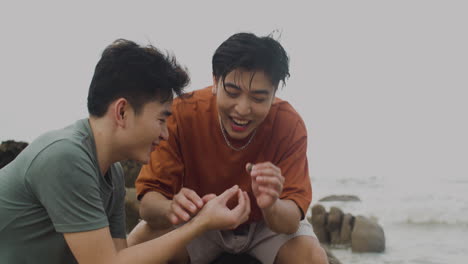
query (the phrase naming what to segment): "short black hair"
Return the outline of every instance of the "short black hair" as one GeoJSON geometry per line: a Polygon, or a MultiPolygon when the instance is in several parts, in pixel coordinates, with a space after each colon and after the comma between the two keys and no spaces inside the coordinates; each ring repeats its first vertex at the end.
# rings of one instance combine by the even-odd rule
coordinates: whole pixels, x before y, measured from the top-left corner
{"type": "Polygon", "coordinates": [[[280,81],[285,84],[286,79],[290,76],[289,71],[289,59],[286,52],[279,42],[270,35],[262,37],[259,37],[251,33],[238,33],[231,36],[218,47],[215,52],[212,59],[213,75],[216,79],[224,81],[225,77],[232,71],[236,69],[241,69],[249,71],[263,71],[276,88],[280,81]]]}
{"type": "Polygon", "coordinates": [[[178,64],[175,57],[161,52],[153,46],[149,45],[145,47],[140,46],[134,42],[123,39],[117,39],[103,51],[101,58],[97,64],[89,89],[87,101],[88,111],[91,116],[102,117],[107,111],[109,105],[115,100],[122,97],[128,100],[137,115],[145,104],[145,103],[156,100],[161,102],[165,102],[173,99],[174,93],[178,96],[182,94],[185,86],[187,86],[190,80],[186,69],[178,64]]]}

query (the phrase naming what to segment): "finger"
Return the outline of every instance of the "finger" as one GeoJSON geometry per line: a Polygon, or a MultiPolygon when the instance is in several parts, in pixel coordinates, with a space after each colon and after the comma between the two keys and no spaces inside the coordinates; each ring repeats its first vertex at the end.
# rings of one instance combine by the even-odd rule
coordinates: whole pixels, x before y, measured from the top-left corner
{"type": "Polygon", "coordinates": [[[202,198],[203,202],[206,203],[213,199],[217,197],[215,194],[207,194],[206,196],[205,194],[202,198]]]}
{"type": "Polygon", "coordinates": [[[202,200],[196,192],[192,190],[185,188],[184,191],[184,195],[195,204],[198,208],[202,208],[203,206],[203,202],[202,200]]]}
{"type": "Polygon", "coordinates": [[[280,175],[281,173],[281,169],[270,162],[264,162],[262,163],[253,164],[255,165],[252,167],[252,171],[265,169],[269,168],[273,169],[279,173],[280,175]]]}
{"type": "Polygon", "coordinates": [[[239,189],[237,193],[238,195],[238,205],[234,208],[231,211],[237,219],[241,218],[244,213],[246,206],[246,200],[244,195],[242,191],[240,190],[239,189]]]}
{"type": "Polygon", "coordinates": [[[258,176],[273,176],[278,177],[282,175],[276,170],[272,168],[261,168],[259,169],[254,169],[251,173],[250,175],[253,177],[258,176]]]}
{"type": "Polygon", "coordinates": [[[185,221],[189,221],[190,219],[190,215],[179,206],[177,204],[173,204],[172,209],[172,213],[179,218],[185,221]]]}
{"type": "Polygon", "coordinates": [[[169,219],[172,225],[176,225],[180,223],[180,219],[174,214],[172,212],[169,216],[169,219]]]}
{"type": "Polygon", "coordinates": [[[188,211],[194,214],[196,213],[198,208],[195,205],[195,204],[188,200],[187,197],[182,194],[183,195],[177,195],[179,196],[175,197],[175,201],[184,211],[188,211]]]}
{"type": "Polygon", "coordinates": [[[228,229],[234,229],[242,223],[242,216],[243,212],[242,208],[245,207],[245,198],[243,194],[242,190],[238,189],[235,193],[236,196],[237,194],[238,202],[238,203],[236,207],[229,211],[228,211],[227,215],[229,215],[230,221],[231,223],[228,229]]]}
{"type": "Polygon", "coordinates": [[[263,176],[257,176],[255,179],[258,184],[265,185],[269,185],[280,186],[283,184],[280,178],[279,177],[263,176]]]}
{"type": "Polygon", "coordinates": [[[264,186],[259,186],[259,191],[270,196],[271,196],[276,199],[277,198],[278,198],[280,194],[279,193],[278,191],[273,188],[268,187],[264,186]]]}
{"type": "Polygon", "coordinates": [[[236,194],[239,189],[240,188],[236,185],[228,189],[222,193],[222,194],[217,197],[221,203],[226,204],[229,199],[234,195],[236,194]]]}
{"type": "Polygon", "coordinates": [[[244,198],[245,196],[246,207],[244,212],[243,221],[241,222],[244,222],[248,220],[250,213],[251,210],[250,199],[247,192],[243,192],[244,198]]]}

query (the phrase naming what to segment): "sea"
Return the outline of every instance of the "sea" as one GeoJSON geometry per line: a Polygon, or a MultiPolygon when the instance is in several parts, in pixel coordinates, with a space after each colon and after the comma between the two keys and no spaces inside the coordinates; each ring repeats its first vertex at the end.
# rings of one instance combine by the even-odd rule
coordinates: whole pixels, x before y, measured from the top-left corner
{"type": "Polygon", "coordinates": [[[314,192],[312,204],[320,203],[328,209],[332,206],[337,206],[347,213],[375,218],[384,230],[386,242],[386,250],[382,253],[353,253],[350,248],[331,248],[334,255],[344,264],[373,264],[378,263],[407,264],[468,264],[468,177],[452,177],[445,175],[437,179],[426,180],[420,177],[395,177],[381,177],[377,176],[361,177],[312,178],[314,192]],[[361,202],[318,202],[319,199],[331,194],[347,194],[359,196],[361,202]]]}

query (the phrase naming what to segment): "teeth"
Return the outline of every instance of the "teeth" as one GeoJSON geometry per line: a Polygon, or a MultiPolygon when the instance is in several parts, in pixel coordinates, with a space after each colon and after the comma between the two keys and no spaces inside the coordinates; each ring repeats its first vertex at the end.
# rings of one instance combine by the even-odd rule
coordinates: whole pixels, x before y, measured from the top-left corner
{"type": "Polygon", "coordinates": [[[241,120],[233,118],[233,120],[236,124],[241,125],[246,125],[250,122],[247,120],[241,120]]]}

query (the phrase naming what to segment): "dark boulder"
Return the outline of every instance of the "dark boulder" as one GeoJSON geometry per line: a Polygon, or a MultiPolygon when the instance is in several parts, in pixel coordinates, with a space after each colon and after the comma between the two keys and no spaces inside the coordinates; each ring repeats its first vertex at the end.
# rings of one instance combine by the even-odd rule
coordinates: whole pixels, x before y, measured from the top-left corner
{"type": "Polygon", "coordinates": [[[330,243],[333,244],[341,244],[341,237],[340,235],[343,217],[344,214],[343,214],[342,210],[336,207],[331,207],[329,212],[328,217],[326,228],[328,231],[330,235],[330,243]]]}
{"type": "Polygon", "coordinates": [[[385,237],[383,229],[377,222],[377,220],[360,216],[356,217],[349,213],[345,214],[338,207],[331,207],[328,213],[322,205],[316,204],[311,208],[312,216],[308,219],[311,223],[318,238],[321,243],[326,246],[341,247],[347,247],[351,246],[351,249],[356,252],[383,252],[385,249],[385,237]]]}
{"type": "Polygon", "coordinates": [[[326,244],[330,243],[330,238],[329,233],[326,228],[328,214],[323,206],[319,204],[317,204],[313,206],[311,210],[312,214],[311,219],[310,221],[313,227],[314,232],[316,235],[319,241],[326,244]]]}
{"type": "Polygon", "coordinates": [[[135,188],[126,188],[125,204],[126,222],[126,227],[127,233],[131,233],[130,232],[137,224],[140,218],[139,211],[139,202],[136,197],[136,193],[135,188]]]}
{"type": "Polygon", "coordinates": [[[15,159],[18,154],[25,148],[29,145],[25,142],[17,142],[13,140],[9,140],[7,141],[3,141],[0,145],[0,169],[2,168],[15,159]]]}
{"type": "Polygon", "coordinates": [[[383,252],[385,249],[385,237],[383,229],[378,223],[371,219],[363,216],[356,216],[355,222],[353,230],[351,234],[351,245],[352,251],[357,252],[383,252]]]}
{"type": "Polygon", "coordinates": [[[323,202],[328,201],[361,201],[360,198],[354,195],[329,195],[331,196],[327,196],[319,200],[319,201],[323,202]]]}
{"type": "Polygon", "coordinates": [[[135,183],[137,176],[138,176],[141,169],[141,164],[138,163],[138,162],[127,160],[128,161],[124,161],[120,162],[124,171],[125,177],[125,185],[127,188],[131,188],[135,187],[135,183]]]}
{"type": "Polygon", "coordinates": [[[355,217],[349,213],[348,213],[344,215],[341,228],[340,235],[340,243],[344,245],[350,245],[351,243],[351,235],[352,229],[353,231],[355,217]]]}

